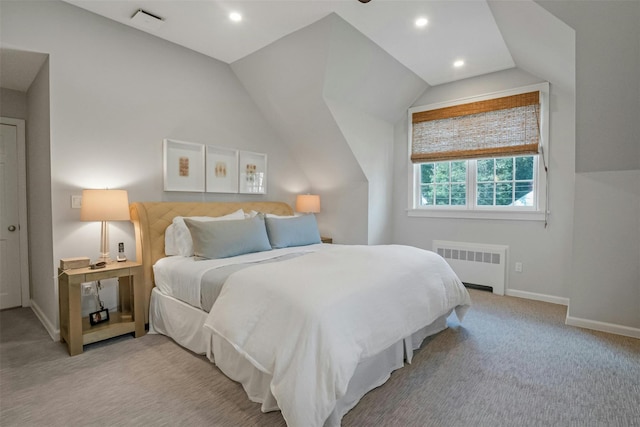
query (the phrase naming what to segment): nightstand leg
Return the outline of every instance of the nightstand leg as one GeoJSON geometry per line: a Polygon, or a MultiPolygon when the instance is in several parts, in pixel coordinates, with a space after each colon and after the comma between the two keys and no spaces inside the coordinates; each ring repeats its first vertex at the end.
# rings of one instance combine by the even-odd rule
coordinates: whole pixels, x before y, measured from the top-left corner
{"type": "Polygon", "coordinates": [[[68,325],[69,331],[68,348],[71,356],[79,354],[83,352],[82,314],[81,313],[81,284],[77,283],[68,285],[69,293],[68,301],[69,305],[68,310],[68,325]]]}
{"type": "Polygon", "coordinates": [[[131,319],[132,315],[132,296],[131,277],[127,276],[123,276],[118,278],[118,293],[119,303],[118,309],[121,313],[123,319],[131,319]]]}
{"type": "Polygon", "coordinates": [[[144,293],[142,277],[142,268],[135,268],[133,273],[130,279],[132,282],[134,295],[133,306],[135,325],[135,337],[137,338],[145,335],[144,308],[142,301],[144,301],[144,293]]]}
{"type": "Polygon", "coordinates": [[[68,275],[62,274],[62,270],[59,270],[59,314],[60,336],[60,340],[64,343],[69,341],[69,314],[68,275]]]}

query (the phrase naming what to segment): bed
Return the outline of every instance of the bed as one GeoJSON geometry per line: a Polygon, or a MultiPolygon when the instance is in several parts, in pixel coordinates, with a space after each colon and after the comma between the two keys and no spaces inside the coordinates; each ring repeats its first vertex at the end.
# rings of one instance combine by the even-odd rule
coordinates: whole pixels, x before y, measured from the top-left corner
{"type": "Polygon", "coordinates": [[[295,216],[290,206],[280,202],[232,203],[145,202],[131,204],[131,215],[136,235],[137,260],[143,264],[145,317],[150,333],[163,333],[194,353],[206,355],[226,376],[242,384],[250,400],[261,403],[263,412],[280,410],[288,426],[339,426],[342,418],[367,392],[387,381],[392,372],[411,362],[412,355],[426,337],[445,330],[447,318],[454,310],[460,320],[471,303],[467,291],[443,259],[432,252],[401,245],[331,245],[321,244],[314,216],[295,216]],[[176,245],[178,228],[190,238],[188,247],[176,245]]]}

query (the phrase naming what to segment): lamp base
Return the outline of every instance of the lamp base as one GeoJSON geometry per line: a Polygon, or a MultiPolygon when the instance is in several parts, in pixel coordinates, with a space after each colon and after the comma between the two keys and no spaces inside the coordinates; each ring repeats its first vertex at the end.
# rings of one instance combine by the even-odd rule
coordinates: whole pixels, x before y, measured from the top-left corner
{"type": "Polygon", "coordinates": [[[97,261],[100,262],[104,262],[107,264],[114,263],[113,259],[110,258],[109,247],[109,234],[108,225],[107,221],[102,221],[101,226],[101,233],[100,256],[97,261]]]}
{"type": "Polygon", "coordinates": [[[97,262],[105,262],[106,264],[110,264],[114,262],[115,261],[111,258],[110,257],[108,253],[106,254],[101,254],[96,261],[97,262]]]}

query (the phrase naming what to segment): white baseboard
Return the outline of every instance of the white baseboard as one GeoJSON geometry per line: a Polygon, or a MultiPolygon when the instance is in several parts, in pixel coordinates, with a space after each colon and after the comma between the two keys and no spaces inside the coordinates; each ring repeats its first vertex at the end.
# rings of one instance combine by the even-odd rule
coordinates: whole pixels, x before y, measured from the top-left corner
{"type": "MultiPolygon", "coordinates": [[[[566,325],[615,334],[640,339],[640,328],[636,328],[615,324],[586,319],[578,318],[567,315],[565,321],[566,325]]],[[[510,289],[506,289],[504,295],[522,298],[547,302],[561,305],[568,306],[570,299],[548,295],[510,289]]]]}
{"type": "Polygon", "coordinates": [[[510,296],[533,300],[541,301],[556,304],[567,306],[569,305],[569,298],[560,297],[523,291],[511,289],[505,289],[505,295],[510,296]]]}
{"type": "Polygon", "coordinates": [[[567,316],[565,322],[566,325],[589,329],[599,331],[640,339],[640,328],[636,328],[615,324],[598,321],[567,316]]]}
{"type": "Polygon", "coordinates": [[[32,298],[31,303],[31,308],[44,327],[51,337],[53,341],[60,341],[60,333],[59,329],[56,329],[53,323],[49,321],[47,317],[40,308],[36,302],[32,298]]]}

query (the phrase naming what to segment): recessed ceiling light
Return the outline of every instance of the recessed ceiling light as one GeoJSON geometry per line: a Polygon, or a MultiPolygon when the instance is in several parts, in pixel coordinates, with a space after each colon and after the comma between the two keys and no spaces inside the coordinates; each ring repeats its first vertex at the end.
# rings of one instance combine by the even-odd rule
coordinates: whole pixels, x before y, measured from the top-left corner
{"type": "Polygon", "coordinates": [[[421,28],[426,26],[428,23],[428,22],[427,18],[423,17],[419,17],[421,18],[416,19],[415,23],[416,27],[417,27],[421,28]]]}
{"type": "Polygon", "coordinates": [[[457,68],[461,67],[466,63],[462,60],[456,60],[453,65],[457,68]]]}
{"type": "Polygon", "coordinates": [[[229,19],[234,22],[239,22],[242,20],[242,16],[240,13],[236,12],[233,12],[229,14],[229,19]]]}

